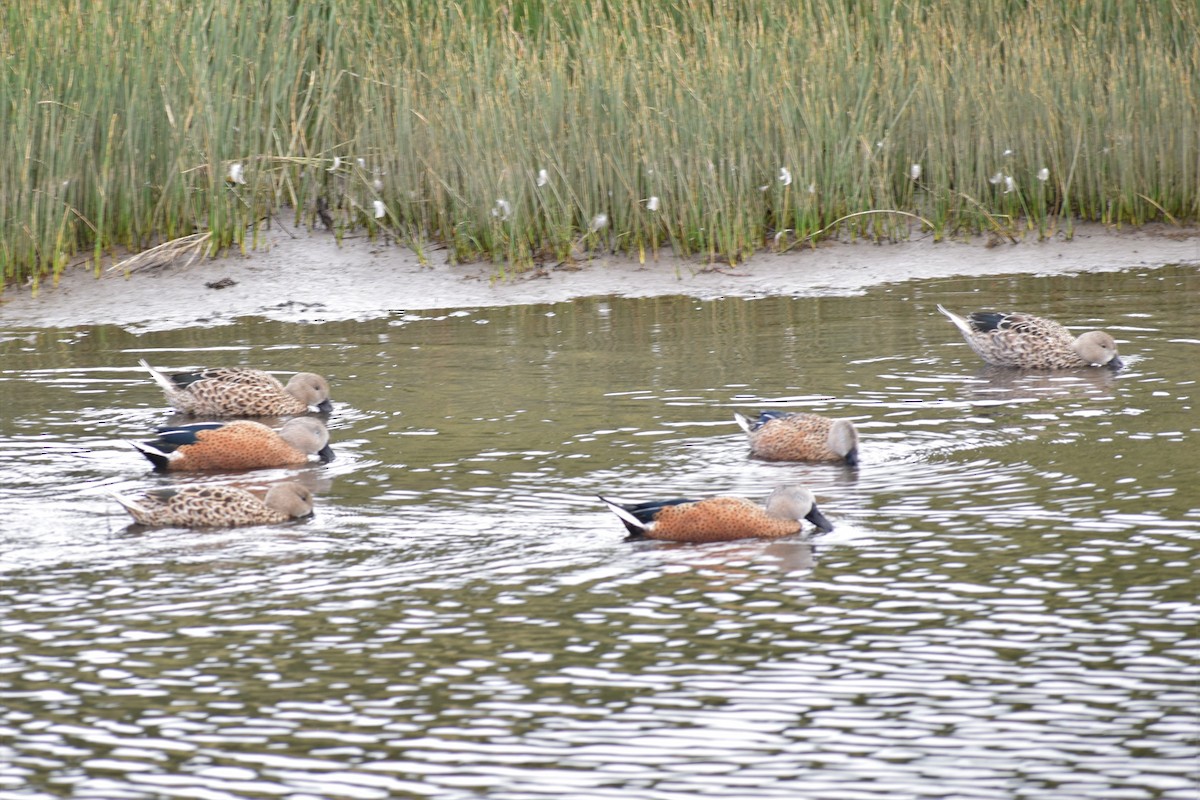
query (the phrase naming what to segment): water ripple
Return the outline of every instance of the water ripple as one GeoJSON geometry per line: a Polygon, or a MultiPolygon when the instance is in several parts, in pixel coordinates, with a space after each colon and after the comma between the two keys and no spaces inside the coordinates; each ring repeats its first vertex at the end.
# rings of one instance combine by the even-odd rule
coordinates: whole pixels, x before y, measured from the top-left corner
{"type": "Polygon", "coordinates": [[[1200,518],[1190,485],[1198,467],[1194,413],[1195,274],[1164,270],[1176,290],[1147,296],[1137,274],[1013,280],[1010,295],[1076,321],[1105,314],[1111,300],[1141,316],[1121,330],[1130,370],[1037,376],[985,370],[932,308],[966,286],[992,292],[1005,280],[919,285],[840,299],[585,301],[552,309],[496,309],[299,328],[266,321],[173,333],[105,331],[105,349],[59,331],[0,337],[7,416],[0,424],[0,571],[0,794],[26,798],[282,797],[694,798],[1134,798],[1190,800],[1196,789],[1200,518]],[[128,445],[165,419],[161,398],[134,366],[139,353],[165,351],[181,364],[227,353],[263,360],[280,347],[301,347],[309,367],[339,378],[332,429],[340,459],[325,467],[260,471],[251,475],[155,476],[128,445]],[[596,494],[628,499],[729,493],[758,498],[788,480],[808,483],[835,527],[833,534],[696,546],[631,540],[596,494]],[[231,531],[133,531],[107,492],[236,478],[257,485],[298,478],[318,495],[311,522],[231,531]],[[751,461],[731,411],[773,406],[853,417],[864,440],[860,468],[751,461]]]}

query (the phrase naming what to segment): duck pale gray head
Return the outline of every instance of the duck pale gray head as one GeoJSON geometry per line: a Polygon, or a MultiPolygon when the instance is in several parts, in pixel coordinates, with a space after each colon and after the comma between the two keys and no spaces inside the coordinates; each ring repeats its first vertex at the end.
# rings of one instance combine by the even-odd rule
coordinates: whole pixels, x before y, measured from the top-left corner
{"type": "Polygon", "coordinates": [[[311,492],[303,486],[294,482],[285,482],[273,486],[267,493],[264,499],[266,505],[293,518],[302,518],[312,515],[314,506],[311,492]]]}
{"type": "Polygon", "coordinates": [[[324,413],[332,412],[331,393],[329,384],[323,376],[312,373],[302,373],[294,374],[286,386],[287,391],[295,397],[309,406],[314,406],[324,413]]]}
{"type": "Polygon", "coordinates": [[[820,532],[827,533],[833,531],[833,526],[817,508],[814,495],[806,487],[796,484],[785,484],[774,489],[765,503],[765,508],[768,514],[781,519],[806,520],[815,525],[820,532]]]}
{"type": "Polygon", "coordinates": [[[1118,355],[1117,343],[1111,335],[1103,331],[1096,330],[1085,333],[1076,338],[1073,344],[1073,348],[1081,359],[1090,364],[1105,366],[1115,370],[1121,369],[1124,365],[1118,355]]]}
{"type": "Polygon", "coordinates": [[[848,466],[854,467],[858,465],[858,438],[857,429],[849,419],[838,419],[833,422],[828,435],[828,447],[835,453],[844,458],[845,462],[848,466]]]}
{"type": "Polygon", "coordinates": [[[313,417],[298,417],[288,421],[279,431],[279,436],[296,449],[304,453],[317,455],[323,464],[334,460],[335,455],[329,444],[329,438],[328,429],[320,420],[313,417]]]}

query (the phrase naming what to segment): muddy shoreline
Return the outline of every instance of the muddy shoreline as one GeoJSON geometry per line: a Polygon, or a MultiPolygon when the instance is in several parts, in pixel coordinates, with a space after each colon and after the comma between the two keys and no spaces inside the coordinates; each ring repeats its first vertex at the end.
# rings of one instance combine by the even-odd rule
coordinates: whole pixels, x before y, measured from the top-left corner
{"type": "Polygon", "coordinates": [[[561,267],[501,277],[490,264],[449,265],[444,251],[429,251],[425,266],[411,250],[359,237],[336,242],[330,234],[271,230],[259,249],[214,260],[180,261],[126,273],[109,271],[98,277],[82,267],[64,274],[57,286],[44,286],[35,297],[27,287],[8,287],[0,298],[0,318],[7,328],[48,328],[111,324],[141,331],[226,324],[246,316],[293,322],[319,322],[373,318],[409,311],[561,302],[585,296],[616,295],[629,297],[687,295],[702,299],[725,297],[852,295],[875,285],[927,278],[1013,274],[1059,274],[1184,264],[1200,267],[1200,229],[1155,226],[1119,231],[1096,225],[1080,225],[1072,238],[997,244],[981,239],[935,243],[930,237],[897,243],[835,242],[783,254],[761,253],[738,267],[711,266],[698,259],[681,259],[665,255],[644,265],[625,257],[601,256],[568,268],[561,267]]]}

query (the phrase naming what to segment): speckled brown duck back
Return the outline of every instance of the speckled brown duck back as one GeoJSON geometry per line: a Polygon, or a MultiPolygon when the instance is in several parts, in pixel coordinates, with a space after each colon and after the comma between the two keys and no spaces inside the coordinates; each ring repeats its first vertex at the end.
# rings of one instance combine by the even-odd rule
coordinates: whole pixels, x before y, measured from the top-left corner
{"type": "Polygon", "coordinates": [[[799,521],[773,518],[759,505],[747,499],[731,497],[717,497],[691,503],[664,507],[654,518],[654,530],[648,536],[657,539],[672,541],[702,542],[735,540],[741,538],[776,538],[797,533],[803,528],[799,521]]]}
{"type": "Polygon", "coordinates": [[[600,498],[622,521],[630,535],[670,541],[701,543],[756,538],[772,539],[799,533],[803,528],[802,520],[808,520],[827,533],[833,527],[818,509],[810,491],[799,485],[784,485],[773,491],[764,506],[744,498],[723,496],[697,500],[681,499],[654,501],[628,505],[616,503],[604,497],[600,498]]]}
{"type": "Polygon", "coordinates": [[[226,423],[201,423],[164,429],[157,440],[132,444],[149,459],[158,471],[237,470],[304,465],[313,454],[325,461],[332,460],[333,454],[328,445],[328,431],[320,420],[310,417],[299,417],[288,421],[278,432],[260,423],[248,420],[239,420],[226,423]]]}
{"type": "Polygon", "coordinates": [[[752,456],[768,460],[791,461],[841,462],[855,467],[858,462],[858,438],[857,431],[850,420],[829,418],[814,413],[766,411],[756,420],[735,412],[735,419],[747,434],[752,456]]]}
{"type": "Polygon", "coordinates": [[[1089,331],[1076,337],[1061,324],[1048,319],[1020,312],[973,312],[965,318],[938,305],[938,310],[949,318],[958,329],[967,343],[986,363],[996,366],[1035,370],[1054,370],[1101,366],[1116,370],[1123,367],[1115,340],[1104,331],[1089,331]]]}
{"type": "Polygon", "coordinates": [[[290,416],[308,413],[313,406],[322,411],[331,411],[330,390],[326,379],[313,373],[296,373],[286,386],[269,373],[260,370],[238,367],[213,368],[169,375],[155,369],[143,360],[139,363],[148,371],[163,391],[168,403],[180,413],[214,418],[235,417],[290,416]]]}
{"type": "Polygon", "coordinates": [[[224,486],[189,486],[151,491],[137,498],[113,496],[137,523],[149,527],[230,527],[261,524],[277,524],[311,515],[313,506],[312,497],[308,490],[298,484],[289,482],[276,485],[262,498],[246,489],[224,486]]]}

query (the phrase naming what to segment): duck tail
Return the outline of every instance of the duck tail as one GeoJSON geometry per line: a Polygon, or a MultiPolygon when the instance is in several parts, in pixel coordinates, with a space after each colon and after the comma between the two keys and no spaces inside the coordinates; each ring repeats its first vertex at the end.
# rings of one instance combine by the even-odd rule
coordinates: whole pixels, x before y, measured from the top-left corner
{"type": "Polygon", "coordinates": [[[167,392],[169,396],[178,390],[178,386],[171,380],[169,376],[154,368],[144,359],[139,359],[139,363],[151,376],[164,392],[167,392]]]}
{"type": "Polygon", "coordinates": [[[143,512],[146,510],[133,499],[122,495],[116,492],[109,492],[110,496],[127,511],[132,512],[143,512]]]}
{"type": "Polygon", "coordinates": [[[130,445],[148,459],[152,464],[156,471],[167,471],[169,468],[169,455],[159,449],[152,443],[130,442],[130,445]]]}
{"type": "Polygon", "coordinates": [[[148,509],[138,503],[131,498],[121,495],[115,492],[109,492],[110,496],[139,524],[143,522],[147,517],[149,513],[148,509]]]}
{"type": "Polygon", "coordinates": [[[620,519],[631,536],[642,536],[646,533],[647,525],[639,519],[632,513],[623,506],[602,496],[596,496],[608,506],[611,511],[620,519]]]}
{"type": "Polygon", "coordinates": [[[936,308],[949,319],[963,334],[968,336],[972,334],[972,328],[969,322],[964,318],[950,311],[939,303],[936,308]]]}

